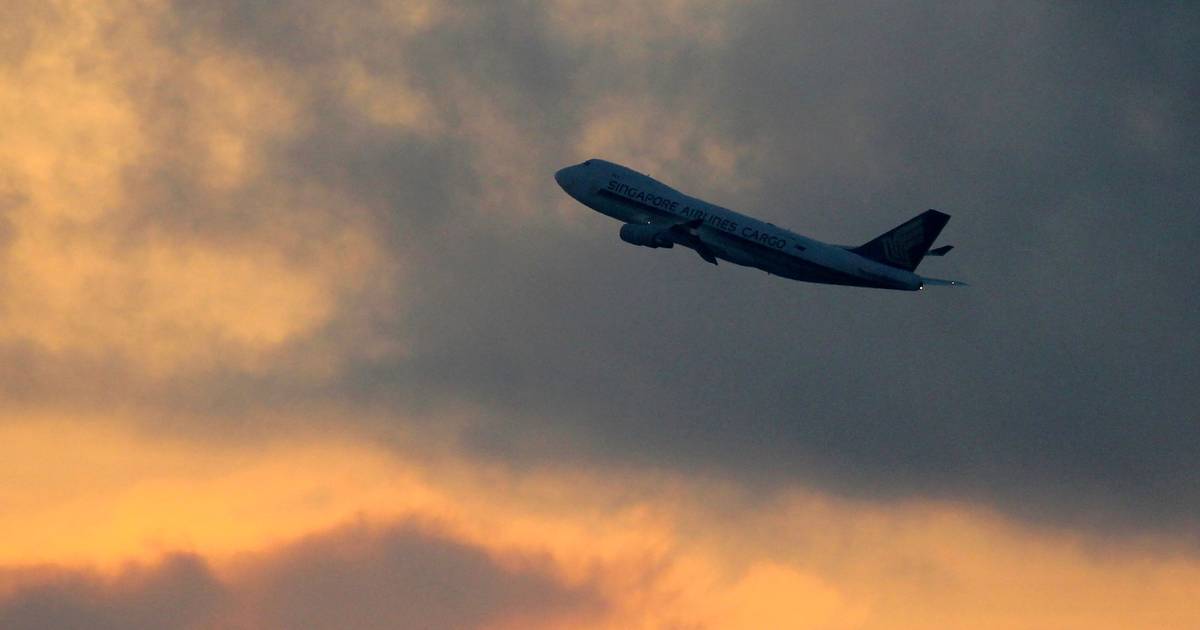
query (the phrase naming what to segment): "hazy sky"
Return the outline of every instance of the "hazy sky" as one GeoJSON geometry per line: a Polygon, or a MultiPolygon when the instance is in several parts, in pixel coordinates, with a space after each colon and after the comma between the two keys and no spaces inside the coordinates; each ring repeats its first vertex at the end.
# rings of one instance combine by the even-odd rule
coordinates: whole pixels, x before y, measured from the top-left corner
{"type": "Polygon", "coordinates": [[[692,2],[213,2],[17,0],[0,9],[0,467],[0,627],[533,628],[1012,628],[1197,627],[1200,596],[1200,271],[1200,10],[1188,4],[692,2]],[[860,244],[930,207],[953,215],[939,242],[957,247],[921,273],[970,280],[971,288],[904,293],[795,283],[729,264],[713,268],[688,251],[635,249],[617,239],[618,224],[571,201],[552,181],[556,168],[595,156],[620,162],[694,195],[832,243],[860,244]]]}

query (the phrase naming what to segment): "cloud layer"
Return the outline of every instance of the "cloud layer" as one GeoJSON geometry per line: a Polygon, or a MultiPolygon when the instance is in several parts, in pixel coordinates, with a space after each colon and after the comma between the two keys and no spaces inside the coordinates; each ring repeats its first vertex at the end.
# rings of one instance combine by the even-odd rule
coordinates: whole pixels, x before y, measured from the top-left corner
{"type": "Polygon", "coordinates": [[[397,627],[750,628],[802,625],[833,628],[922,628],[931,624],[988,628],[1192,627],[1197,620],[1194,601],[1200,594],[1200,561],[1175,542],[1102,541],[1067,530],[1030,528],[990,511],[959,503],[850,501],[807,490],[751,498],[736,484],[638,471],[539,470],[515,471],[463,457],[395,457],[395,446],[347,441],[316,433],[237,447],[149,437],[113,418],[101,429],[45,422],[3,435],[25,455],[0,462],[2,477],[21,482],[6,490],[0,545],[0,617],[6,627],[255,627],[397,627]]]}
{"type": "MultiPolygon", "coordinates": [[[[1195,272],[1200,125],[1195,108],[1200,12],[1188,7],[1089,8],[931,3],[872,8],[812,3],[628,2],[468,3],[146,2],[13,2],[0,38],[0,446],[10,488],[0,486],[0,566],[7,566],[4,613],[11,622],[160,623],[165,605],[186,625],[220,625],[232,619],[295,627],[315,588],[350,607],[358,583],[415,584],[413,569],[455,589],[399,590],[402,602],[431,598],[429,623],[473,627],[570,617],[575,625],[728,627],[794,612],[778,604],[794,598],[830,626],[1039,625],[1099,593],[1108,601],[1159,605],[1162,624],[1188,624],[1180,603],[1195,592],[1200,427],[1196,422],[1198,276],[1195,272]],[[625,163],[693,194],[831,242],[860,243],[931,206],[955,216],[942,238],[958,248],[921,271],[972,280],[972,289],[906,295],[790,283],[739,267],[702,265],[685,251],[640,251],[618,242],[616,224],[574,203],[553,185],[554,169],[595,155],[625,163]],[[1067,594],[1016,616],[1027,590],[1009,590],[986,616],[997,575],[1047,588],[1065,575],[1067,594]],[[899,605],[898,578],[925,607],[936,592],[959,594],[927,617],[899,605]],[[588,553],[587,519],[623,532],[588,553]],[[861,519],[883,528],[825,541],[820,528],[856,528],[861,519]],[[1025,571],[988,548],[1048,560],[1025,571]],[[792,517],[821,544],[787,538],[792,517]],[[321,483],[319,472],[347,459],[346,475],[321,483]],[[95,523],[95,536],[73,535],[78,522],[95,523]],[[929,540],[909,530],[934,521],[929,540]],[[930,540],[953,539],[944,555],[930,540]]],[[[398,620],[392,608],[355,625],[398,620]]]]}
{"type": "Polygon", "coordinates": [[[151,566],[131,566],[111,577],[77,571],[29,570],[5,577],[16,585],[0,597],[0,623],[7,628],[232,628],[440,628],[515,627],[568,622],[572,616],[585,618],[599,608],[587,592],[565,588],[549,577],[531,570],[507,570],[477,549],[402,525],[377,532],[358,526],[311,537],[263,557],[243,560],[238,574],[223,579],[195,555],[172,555],[151,566]]]}

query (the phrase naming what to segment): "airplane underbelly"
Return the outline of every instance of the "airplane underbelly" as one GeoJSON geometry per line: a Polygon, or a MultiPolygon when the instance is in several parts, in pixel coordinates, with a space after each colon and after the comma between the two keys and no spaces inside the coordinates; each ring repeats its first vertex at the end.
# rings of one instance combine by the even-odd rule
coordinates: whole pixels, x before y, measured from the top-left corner
{"type": "Polygon", "coordinates": [[[745,245],[733,239],[722,239],[723,242],[714,248],[717,256],[732,263],[760,269],[768,273],[795,280],[828,284],[859,286],[881,286],[880,283],[819,265],[806,260],[767,248],[758,247],[753,244],[745,245]]]}

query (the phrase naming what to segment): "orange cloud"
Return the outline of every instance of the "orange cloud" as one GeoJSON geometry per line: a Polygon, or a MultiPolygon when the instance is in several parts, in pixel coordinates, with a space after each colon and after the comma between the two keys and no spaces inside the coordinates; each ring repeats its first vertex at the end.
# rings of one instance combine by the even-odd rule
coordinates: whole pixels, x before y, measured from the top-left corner
{"type": "Polygon", "coordinates": [[[409,523],[387,528],[345,527],[315,535],[266,553],[243,556],[234,571],[216,572],[203,558],[190,554],[172,554],[153,564],[131,564],[108,576],[85,570],[48,568],[0,573],[0,626],[11,629],[57,627],[183,628],[529,628],[574,626],[596,616],[602,607],[586,589],[565,587],[533,567],[506,571],[479,549],[443,538],[409,523]]]}
{"type": "Polygon", "coordinates": [[[308,339],[341,314],[344,299],[364,289],[364,280],[385,263],[382,251],[369,229],[350,212],[338,217],[320,203],[352,211],[353,204],[302,184],[282,182],[237,203],[225,196],[261,178],[264,147],[303,128],[286,77],[271,72],[255,59],[195,42],[168,42],[156,29],[164,20],[164,3],[65,3],[52,15],[5,27],[32,30],[34,44],[0,71],[0,126],[6,129],[0,151],[11,239],[0,253],[4,298],[0,341],[30,342],[45,351],[117,358],[156,376],[220,366],[257,370],[293,343],[308,339]],[[144,218],[178,211],[200,226],[219,224],[231,211],[251,217],[249,228],[215,242],[144,218]],[[146,173],[168,168],[204,193],[185,208],[156,208],[179,201],[149,193],[146,173]],[[322,237],[298,243],[282,226],[297,227],[307,220],[322,237]]]}
{"type": "MultiPolygon", "coordinates": [[[[446,599],[441,611],[471,627],[529,627],[541,623],[586,628],[1016,628],[1195,627],[1200,625],[1200,560],[1194,550],[1129,541],[1095,541],[1074,533],[1025,526],[967,504],[856,502],[805,490],[766,499],[717,481],[634,468],[515,469],[465,456],[448,444],[448,412],[424,424],[383,417],[375,426],[421,427],[422,434],[391,436],[388,448],[352,431],[344,420],[379,413],[350,406],[245,415],[273,427],[243,441],[146,435],[172,407],[61,412],[86,400],[0,410],[0,568],[0,621],[45,626],[66,610],[64,622],[163,625],[161,597],[189,604],[179,620],[197,625],[289,626],[323,595],[352,604],[355,592],[397,580],[418,587],[403,561],[417,556],[454,589],[475,586],[493,600],[446,599]],[[319,567],[333,567],[336,578],[320,584],[319,567]]],[[[91,2],[17,3],[0,43],[14,49],[0,67],[0,195],[4,236],[0,241],[0,342],[163,380],[226,369],[238,374],[334,374],[348,356],[398,353],[394,330],[384,340],[365,322],[398,301],[386,293],[399,282],[396,257],[356,201],[319,183],[274,179],[272,151],[314,124],[303,105],[309,79],[194,35],[168,42],[159,27],[174,18],[169,2],[91,2]]],[[[481,209],[508,219],[542,208],[550,172],[528,167],[541,160],[527,112],[466,79],[444,78],[453,113],[399,70],[385,72],[351,56],[328,61],[341,103],[375,126],[465,143],[476,163],[481,209]]],[[[644,169],[686,163],[696,179],[752,182],[741,169],[757,147],[717,136],[697,113],[620,97],[597,100],[579,119],[579,155],[635,156],[644,169]]],[[[663,54],[659,41],[682,47],[724,43],[726,7],[679,2],[595,11],[591,2],[549,4],[555,35],[641,60],[663,54]]],[[[322,14],[337,40],[353,40],[361,21],[384,20],[403,36],[469,17],[432,2],[407,2],[322,14]]],[[[355,625],[396,627],[427,593],[376,591],[356,609],[378,611],[355,625]]],[[[134,386],[112,394],[137,399],[134,386]]]]}
{"type": "Polygon", "coordinates": [[[351,521],[382,526],[400,521],[421,522],[427,533],[481,553],[501,572],[537,571],[565,589],[592,592],[605,614],[579,621],[574,627],[773,627],[892,628],[966,626],[983,628],[1190,627],[1198,621],[1194,603],[1200,595],[1200,558],[1183,550],[1093,541],[1069,533],[1028,528],[966,505],[916,503],[890,505],[853,502],[802,492],[770,501],[748,499],[735,487],[632,470],[608,473],[549,470],[519,472],[445,455],[408,456],[364,442],[311,434],[244,447],[148,438],[110,423],[47,422],[4,426],[0,462],[6,516],[0,523],[0,566],[93,566],[110,573],[132,559],[144,563],[177,550],[199,555],[234,590],[251,587],[239,581],[246,554],[274,553],[295,541],[351,521]]]}

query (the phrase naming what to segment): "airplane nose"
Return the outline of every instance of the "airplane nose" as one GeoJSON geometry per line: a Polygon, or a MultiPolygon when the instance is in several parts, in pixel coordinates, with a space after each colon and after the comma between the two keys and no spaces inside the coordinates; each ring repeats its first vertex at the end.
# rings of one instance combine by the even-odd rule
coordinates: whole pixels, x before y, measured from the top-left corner
{"type": "Polygon", "coordinates": [[[559,187],[562,187],[564,191],[571,192],[571,186],[574,186],[580,172],[577,167],[567,167],[558,169],[558,173],[554,173],[554,181],[558,182],[559,187]]]}

